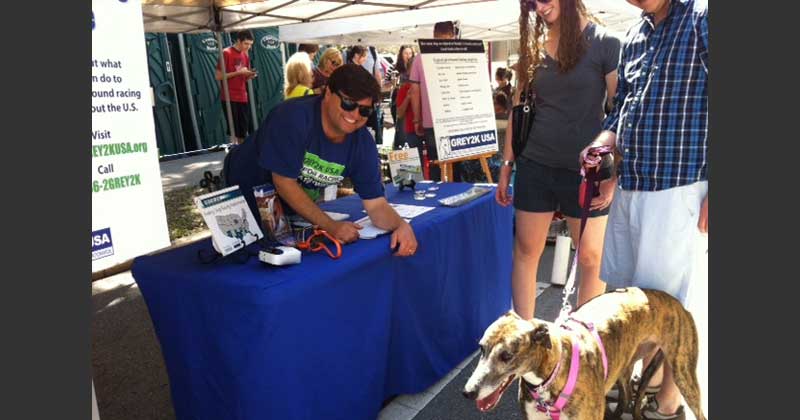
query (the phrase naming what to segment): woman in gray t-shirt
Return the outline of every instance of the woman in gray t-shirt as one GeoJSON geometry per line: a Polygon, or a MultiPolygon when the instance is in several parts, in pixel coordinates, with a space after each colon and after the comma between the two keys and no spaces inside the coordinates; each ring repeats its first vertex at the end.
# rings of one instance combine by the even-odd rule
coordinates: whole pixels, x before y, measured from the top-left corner
{"type": "MultiPolygon", "coordinates": [[[[612,103],[616,88],[620,41],[597,24],[592,22],[581,0],[521,0],[521,13],[529,18],[520,20],[520,58],[517,65],[518,87],[514,102],[519,103],[519,94],[530,83],[536,96],[535,105],[536,112],[530,136],[521,156],[514,156],[511,144],[511,129],[507,131],[504,150],[504,164],[501,168],[496,196],[497,202],[504,206],[514,204],[516,230],[513,256],[512,287],[514,309],[522,318],[529,319],[534,315],[537,270],[554,213],[558,211],[566,217],[573,240],[577,241],[581,211],[577,200],[581,180],[578,161],[579,152],[600,133],[606,102],[612,103]],[[517,168],[512,198],[508,191],[512,166],[515,162],[517,168]]],[[[592,201],[592,210],[580,246],[578,289],[578,305],[604,292],[605,284],[598,278],[608,209],[616,182],[614,176],[600,185],[601,195],[592,201]]]]}

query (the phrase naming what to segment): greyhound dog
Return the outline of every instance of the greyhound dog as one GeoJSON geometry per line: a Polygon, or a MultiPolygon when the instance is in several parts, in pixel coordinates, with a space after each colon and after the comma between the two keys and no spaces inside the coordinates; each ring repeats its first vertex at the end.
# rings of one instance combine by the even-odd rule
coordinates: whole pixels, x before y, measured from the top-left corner
{"type": "Polygon", "coordinates": [[[626,288],[608,292],[587,302],[571,315],[570,320],[560,325],[537,319],[526,321],[511,311],[503,315],[488,327],[480,341],[480,360],[462,392],[465,397],[476,400],[477,408],[483,412],[493,409],[506,389],[515,378],[520,378],[518,399],[526,419],[603,420],[605,411],[605,396],[622,374],[629,374],[635,361],[661,348],[666,363],[673,368],[675,383],[698,420],[705,420],[701,405],[700,391],[696,373],[698,354],[698,336],[693,318],[675,298],[661,291],[626,288]]]}

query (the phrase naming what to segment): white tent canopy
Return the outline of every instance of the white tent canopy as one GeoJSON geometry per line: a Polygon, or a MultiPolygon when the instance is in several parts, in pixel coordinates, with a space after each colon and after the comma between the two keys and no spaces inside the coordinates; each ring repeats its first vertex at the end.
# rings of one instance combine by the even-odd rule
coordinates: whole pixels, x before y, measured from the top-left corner
{"type": "Polygon", "coordinates": [[[476,3],[482,3],[493,0],[142,0],[145,32],[187,33],[213,31],[232,31],[253,28],[273,27],[296,23],[320,22],[346,18],[352,18],[401,11],[434,9],[450,5],[476,3]]]}
{"type": "MultiPolygon", "coordinates": [[[[213,31],[233,31],[252,28],[280,27],[280,39],[284,42],[313,42],[325,44],[344,44],[367,43],[374,45],[410,43],[419,38],[431,38],[433,23],[443,20],[459,20],[464,39],[479,39],[490,41],[518,39],[518,0],[142,0],[145,32],[189,33],[213,31]]],[[[638,19],[640,10],[623,0],[583,0],[588,9],[603,21],[606,26],[620,34],[638,19]]]]}
{"type": "MultiPolygon", "coordinates": [[[[514,40],[519,38],[518,24],[519,12],[519,0],[496,0],[487,2],[452,5],[443,7],[387,13],[368,17],[354,17],[318,22],[301,23],[284,25],[279,28],[281,41],[294,43],[307,42],[311,43],[352,45],[365,43],[371,45],[396,45],[413,43],[420,38],[432,38],[434,23],[443,20],[457,20],[460,24],[462,38],[489,41],[514,40]]],[[[584,0],[586,7],[610,29],[619,34],[624,34],[627,29],[640,18],[641,10],[622,0],[584,0]]]]}

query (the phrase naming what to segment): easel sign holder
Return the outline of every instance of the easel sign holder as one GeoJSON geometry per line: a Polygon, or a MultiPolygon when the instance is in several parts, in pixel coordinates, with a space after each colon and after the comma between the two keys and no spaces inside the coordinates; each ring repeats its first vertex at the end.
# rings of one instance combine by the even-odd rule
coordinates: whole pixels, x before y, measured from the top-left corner
{"type": "Polygon", "coordinates": [[[442,179],[446,182],[452,181],[453,164],[469,160],[479,160],[488,181],[493,183],[487,160],[499,151],[496,122],[494,112],[487,59],[483,42],[479,40],[449,39],[420,39],[419,43],[434,131],[438,159],[430,162],[439,166],[442,171],[442,179]]]}

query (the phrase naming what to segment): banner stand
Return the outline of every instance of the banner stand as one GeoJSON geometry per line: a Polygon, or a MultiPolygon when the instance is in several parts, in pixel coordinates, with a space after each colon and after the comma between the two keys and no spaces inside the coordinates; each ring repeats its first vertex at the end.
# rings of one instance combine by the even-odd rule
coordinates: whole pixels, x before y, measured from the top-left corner
{"type": "Polygon", "coordinates": [[[431,164],[435,164],[439,166],[443,182],[452,182],[453,178],[453,164],[460,162],[472,160],[479,160],[483,171],[487,179],[487,183],[494,183],[487,159],[492,157],[496,154],[493,152],[476,155],[453,159],[445,161],[439,160],[431,161],[431,164]]]}

